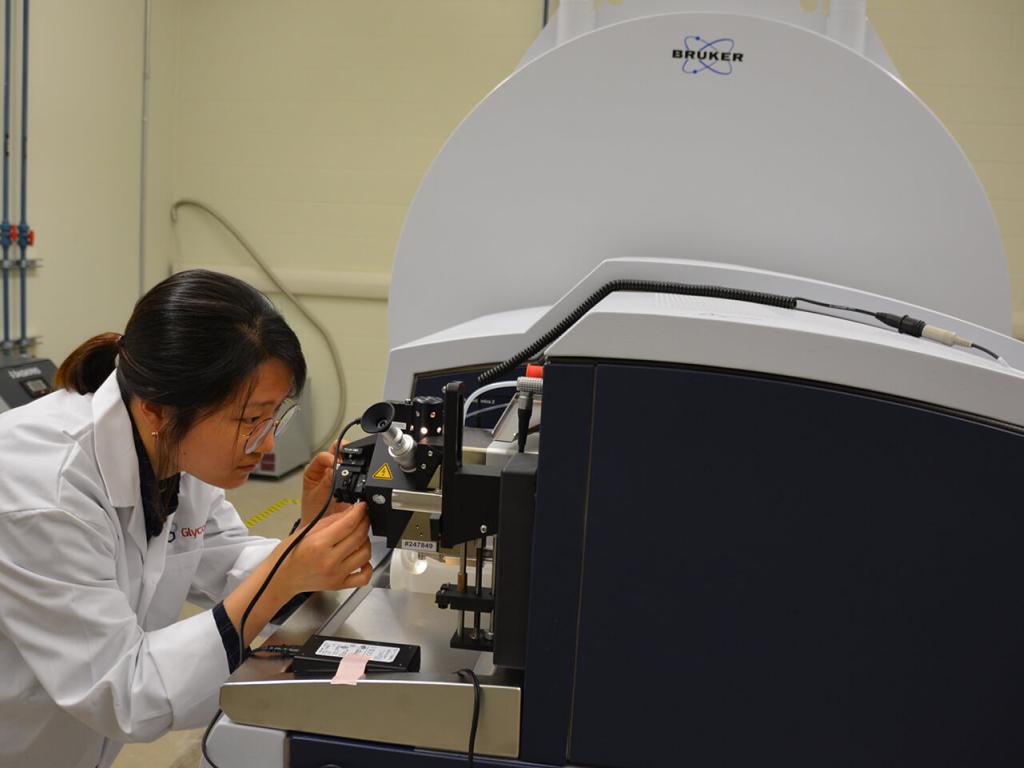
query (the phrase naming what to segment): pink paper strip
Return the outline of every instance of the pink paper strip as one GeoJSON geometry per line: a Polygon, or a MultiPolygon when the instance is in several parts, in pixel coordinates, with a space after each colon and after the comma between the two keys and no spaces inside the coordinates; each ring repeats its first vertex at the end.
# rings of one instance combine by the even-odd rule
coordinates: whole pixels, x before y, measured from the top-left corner
{"type": "Polygon", "coordinates": [[[359,654],[351,654],[341,658],[336,675],[331,679],[331,684],[356,685],[358,680],[363,677],[366,665],[371,659],[367,656],[359,654]]]}

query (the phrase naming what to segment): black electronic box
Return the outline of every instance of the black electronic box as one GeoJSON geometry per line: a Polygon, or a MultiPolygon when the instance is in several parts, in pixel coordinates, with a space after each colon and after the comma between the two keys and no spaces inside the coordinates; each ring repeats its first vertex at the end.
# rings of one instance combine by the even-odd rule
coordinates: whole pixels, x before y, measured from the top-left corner
{"type": "Polygon", "coordinates": [[[12,356],[0,356],[0,412],[26,404],[51,392],[56,372],[56,368],[50,360],[38,358],[10,355],[12,356]]]}
{"type": "Polygon", "coordinates": [[[358,639],[313,635],[307,640],[294,659],[292,670],[296,678],[328,677],[334,675],[342,658],[350,654],[358,653],[370,657],[365,672],[417,672],[420,667],[420,646],[358,639]]]}

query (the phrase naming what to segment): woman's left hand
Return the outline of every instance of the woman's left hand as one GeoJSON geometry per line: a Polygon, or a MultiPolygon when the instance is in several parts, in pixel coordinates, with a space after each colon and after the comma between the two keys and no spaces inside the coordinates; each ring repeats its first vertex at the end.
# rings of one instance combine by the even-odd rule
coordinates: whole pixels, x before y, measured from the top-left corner
{"type": "MultiPolygon", "coordinates": [[[[334,462],[334,454],[327,452],[320,452],[314,456],[305,469],[303,476],[302,509],[300,525],[305,526],[315,517],[327,501],[331,493],[334,462]]],[[[326,516],[343,511],[349,507],[347,503],[332,501],[331,507],[327,511],[326,516]]]]}

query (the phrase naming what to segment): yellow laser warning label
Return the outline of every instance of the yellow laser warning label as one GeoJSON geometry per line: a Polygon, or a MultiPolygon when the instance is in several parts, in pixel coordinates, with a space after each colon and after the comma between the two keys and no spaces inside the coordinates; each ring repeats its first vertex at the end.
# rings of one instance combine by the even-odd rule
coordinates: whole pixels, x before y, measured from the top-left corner
{"type": "Polygon", "coordinates": [[[372,476],[374,479],[383,480],[393,480],[393,476],[388,464],[384,463],[372,476]]]}

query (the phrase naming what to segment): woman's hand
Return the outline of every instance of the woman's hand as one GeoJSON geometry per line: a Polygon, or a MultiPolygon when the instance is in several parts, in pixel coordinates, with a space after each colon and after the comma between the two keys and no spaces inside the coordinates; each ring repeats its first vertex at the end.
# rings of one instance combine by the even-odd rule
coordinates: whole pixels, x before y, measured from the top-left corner
{"type": "MultiPolygon", "coordinates": [[[[300,528],[306,526],[323,507],[331,494],[334,465],[334,455],[325,451],[315,455],[304,471],[300,528]]],[[[325,517],[345,510],[350,506],[342,502],[332,501],[331,507],[327,511],[325,517]]]]}
{"type": "MultiPolygon", "coordinates": [[[[366,585],[372,573],[370,562],[369,520],[365,502],[359,502],[326,516],[318,521],[282,564],[278,575],[287,585],[291,594],[314,591],[346,589],[366,585]]],[[[283,540],[268,560],[274,562],[302,529],[283,540]]]]}
{"type": "MultiPolygon", "coordinates": [[[[367,585],[373,570],[370,562],[369,521],[365,503],[360,502],[328,515],[318,521],[282,563],[274,578],[268,585],[246,621],[244,643],[249,644],[275,613],[295,595],[304,592],[352,588],[367,585]]],[[[236,629],[240,629],[242,615],[252,601],[274,565],[286,549],[302,530],[282,541],[274,550],[224,601],[225,609],[236,629]]]]}

